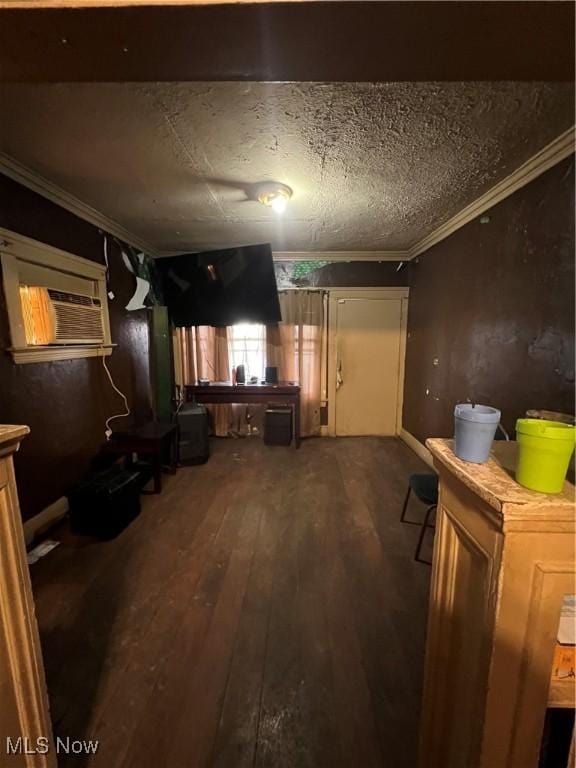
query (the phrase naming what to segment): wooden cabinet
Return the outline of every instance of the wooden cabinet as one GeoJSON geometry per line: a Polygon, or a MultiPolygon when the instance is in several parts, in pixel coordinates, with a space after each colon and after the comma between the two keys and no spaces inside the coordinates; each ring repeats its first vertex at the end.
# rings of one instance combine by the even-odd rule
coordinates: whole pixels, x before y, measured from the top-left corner
{"type": "Polygon", "coordinates": [[[560,610],[564,594],[574,594],[574,487],[567,482],[563,494],[556,496],[534,493],[515,484],[513,472],[517,447],[515,443],[496,443],[492,458],[482,466],[457,460],[452,451],[452,441],[433,439],[427,442],[441,479],[430,603],[420,750],[420,768],[536,768],[548,695],[560,610]]]}
{"type": "Polygon", "coordinates": [[[0,425],[0,765],[17,768],[54,768],[56,763],[51,733],[44,673],[27,562],[13,466],[12,454],[18,449],[21,440],[28,432],[28,427],[0,425]]]}

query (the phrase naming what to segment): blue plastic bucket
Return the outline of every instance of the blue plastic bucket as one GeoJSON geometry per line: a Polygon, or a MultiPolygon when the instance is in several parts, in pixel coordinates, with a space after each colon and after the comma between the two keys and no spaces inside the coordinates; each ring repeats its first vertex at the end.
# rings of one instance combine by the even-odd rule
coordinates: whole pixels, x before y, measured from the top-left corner
{"type": "Polygon", "coordinates": [[[454,447],[455,455],[462,460],[474,463],[483,463],[488,460],[495,434],[502,415],[498,409],[488,406],[466,403],[467,404],[456,404],[454,414],[455,418],[454,447]]]}

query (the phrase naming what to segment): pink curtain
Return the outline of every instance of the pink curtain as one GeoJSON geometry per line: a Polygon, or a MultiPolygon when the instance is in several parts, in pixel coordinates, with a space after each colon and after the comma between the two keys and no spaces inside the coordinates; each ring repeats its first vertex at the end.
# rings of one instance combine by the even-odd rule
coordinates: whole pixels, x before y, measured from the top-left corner
{"type": "MultiPolygon", "coordinates": [[[[323,347],[324,307],[322,291],[297,290],[279,292],[282,322],[276,325],[266,326],[266,366],[277,366],[280,381],[299,383],[301,389],[301,436],[319,435],[320,427],[321,380],[323,347]]],[[[199,378],[206,378],[212,381],[231,381],[231,335],[228,328],[201,327],[177,328],[174,337],[174,353],[176,380],[183,385],[195,383],[199,378]]],[[[261,431],[263,406],[245,406],[217,405],[208,407],[212,415],[214,433],[219,436],[245,434],[255,427],[261,431]]]]}
{"type": "MultiPolygon", "coordinates": [[[[231,377],[229,357],[227,328],[217,328],[206,326],[186,328],[177,328],[175,334],[175,345],[176,377],[181,379],[182,385],[193,384],[200,378],[206,378],[212,381],[229,381],[231,377]]],[[[209,405],[207,407],[211,415],[214,433],[218,436],[225,436],[229,433],[233,416],[233,411],[231,405],[209,405]]]]}
{"type": "Polygon", "coordinates": [[[300,290],[279,292],[279,298],[283,321],[277,325],[267,326],[267,365],[278,367],[280,380],[298,383],[301,388],[301,436],[317,435],[320,431],[321,374],[322,366],[322,335],[324,320],[323,292],[300,290]]]}

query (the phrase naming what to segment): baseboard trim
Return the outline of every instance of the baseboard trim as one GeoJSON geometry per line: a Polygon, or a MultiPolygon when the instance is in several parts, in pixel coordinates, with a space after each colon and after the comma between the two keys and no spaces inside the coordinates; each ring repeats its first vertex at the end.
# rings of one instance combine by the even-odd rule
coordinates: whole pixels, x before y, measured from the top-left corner
{"type": "Polygon", "coordinates": [[[419,458],[420,458],[431,467],[434,467],[432,455],[425,446],[415,437],[405,429],[401,428],[399,436],[412,451],[417,454],[419,458]]]}
{"type": "Polygon", "coordinates": [[[29,546],[37,536],[44,532],[56,522],[67,514],[69,508],[67,497],[61,497],[30,519],[25,521],[23,527],[26,546],[29,546]]]}

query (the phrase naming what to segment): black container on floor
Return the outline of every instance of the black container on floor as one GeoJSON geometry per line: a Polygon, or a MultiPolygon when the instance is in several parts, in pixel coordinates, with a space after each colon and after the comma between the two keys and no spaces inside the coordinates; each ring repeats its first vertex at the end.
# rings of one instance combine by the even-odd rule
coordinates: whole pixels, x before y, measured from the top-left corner
{"type": "Polygon", "coordinates": [[[179,463],[185,465],[203,464],[209,459],[209,430],[207,409],[204,405],[195,403],[186,403],[180,409],[177,416],[179,435],[178,449],[179,453],[179,463]]]}
{"type": "Polygon", "coordinates": [[[129,523],[140,514],[140,493],[142,485],[142,475],[137,471],[123,469],[116,465],[109,469],[95,473],[75,486],[68,496],[71,526],[73,532],[78,534],[92,536],[105,540],[114,538],[129,525],[129,523]]]}
{"type": "Polygon", "coordinates": [[[292,409],[288,407],[269,406],[265,412],[264,429],[264,444],[271,445],[290,446],[292,438],[292,409]]]}

